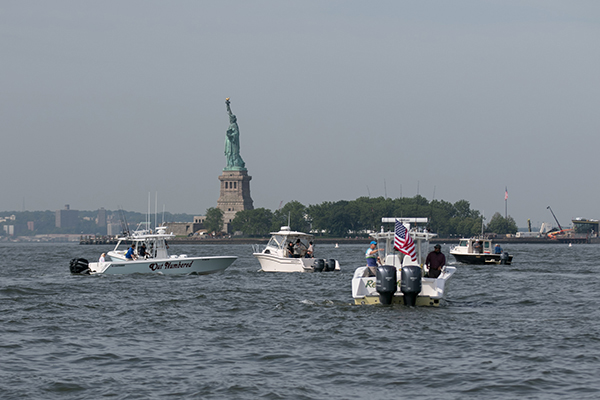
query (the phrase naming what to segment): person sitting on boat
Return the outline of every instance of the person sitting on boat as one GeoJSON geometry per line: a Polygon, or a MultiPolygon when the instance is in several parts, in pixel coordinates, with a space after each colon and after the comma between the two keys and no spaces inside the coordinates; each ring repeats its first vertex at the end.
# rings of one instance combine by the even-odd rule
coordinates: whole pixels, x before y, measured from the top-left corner
{"type": "Polygon", "coordinates": [[[311,240],[309,243],[309,246],[306,252],[305,257],[306,258],[314,258],[314,248],[313,243],[311,240]]]}
{"type": "Polygon", "coordinates": [[[102,253],[99,259],[99,263],[104,263],[105,261],[105,255],[107,254],[103,253],[102,253]]]}
{"type": "Polygon", "coordinates": [[[147,251],[146,252],[146,247],[144,243],[143,242],[138,251],[139,256],[143,258],[147,258],[149,255],[147,251]]]}
{"type": "Polygon", "coordinates": [[[128,250],[125,255],[125,258],[128,260],[134,260],[136,259],[135,252],[135,245],[133,242],[128,250]]]}
{"type": "Polygon", "coordinates": [[[302,243],[300,239],[297,239],[294,246],[294,250],[293,252],[294,258],[302,258],[306,250],[306,246],[302,243]]]}
{"type": "Polygon", "coordinates": [[[483,252],[483,249],[481,241],[477,240],[473,245],[473,248],[475,253],[479,253],[479,254],[483,252]]]}
{"type": "Polygon", "coordinates": [[[289,242],[286,249],[287,251],[287,257],[292,258],[294,257],[294,246],[292,242],[289,242]]]}
{"type": "Polygon", "coordinates": [[[497,244],[495,245],[494,254],[502,254],[503,250],[499,244],[497,244]]]}
{"type": "Polygon", "coordinates": [[[429,270],[428,275],[429,278],[437,278],[441,273],[442,269],[445,265],[446,261],[445,255],[441,251],[441,245],[437,244],[434,247],[434,251],[430,252],[427,257],[425,263],[428,267],[429,270]]]}

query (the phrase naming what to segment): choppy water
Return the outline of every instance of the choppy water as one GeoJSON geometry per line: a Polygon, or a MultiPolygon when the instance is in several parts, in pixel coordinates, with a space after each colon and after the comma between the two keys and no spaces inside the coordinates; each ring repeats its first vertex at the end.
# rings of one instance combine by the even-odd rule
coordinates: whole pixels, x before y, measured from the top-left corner
{"type": "Polygon", "coordinates": [[[0,399],[102,398],[133,399],[182,398],[221,399],[307,399],[394,398],[449,399],[482,398],[575,399],[600,397],[600,314],[597,300],[600,245],[505,245],[514,256],[513,266],[459,266],[448,288],[447,300],[439,309],[352,305],[351,280],[355,267],[363,264],[364,245],[319,245],[319,257],[340,259],[342,273],[262,273],[249,245],[173,245],[171,251],[191,255],[236,255],[240,258],[223,273],[205,276],[128,275],[124,276],[70,276],[68,260],[79,255],[94,261],[108,247],[67,244],[0,244],[0,399]]]}

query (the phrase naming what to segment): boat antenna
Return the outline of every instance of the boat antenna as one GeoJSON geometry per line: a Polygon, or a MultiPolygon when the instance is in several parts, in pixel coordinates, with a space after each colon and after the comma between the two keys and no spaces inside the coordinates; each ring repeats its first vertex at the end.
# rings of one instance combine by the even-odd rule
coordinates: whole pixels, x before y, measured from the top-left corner
{"type": "MultiPolygon", "coordinates": [[[[433,202],[435,198],[435,194],[436,186],[434,186],[433,190],[433,194],[432,199],[430,203],[430,206],[429,217],[428,221],[430,221],[432,220],[433,208],[433,202]]],[[[429,228],[429,226],[427,223],[426,228],[429,228]]]]}
{"type": "Polygon", "coordinates": [[[384,193],[385,197],[383,198],[387,199],[387,192],[386,181],[384,178],[384,193]]]}
{"type": "Polygon", "coordinates": [[[158,225],[157,212],[157,192],[155,192],[155,216],[154,227],[155,229],[158,225]]]}
{"type": "Polygon", "coordinates": [[[146,229],[149,230],[150,228],[150,219],[151,201],[151,192],[148,192],[148,209],[146,219],[146,229]]]}
{"type": "Polygon", "coordinates": [[[120,216],[121,229],[124,235],[129,236],[130,234],[129,228],[124,212],[122,208],[119,208],[120,216]]]}
{"type": "Polygon", "coordinates": [[[481,233],[481,237],[485,236],[483,235],[484,231],[484,222],[485,218],[484,213],[483,211],[482,216],[481,233]]]}
{"type": "Polygon", "coordinates": [[[290,224],[291,222],[290,223],[291,215],[291,211],[288,211],[288,228],[289,226],[291,230],[290,224]]]}

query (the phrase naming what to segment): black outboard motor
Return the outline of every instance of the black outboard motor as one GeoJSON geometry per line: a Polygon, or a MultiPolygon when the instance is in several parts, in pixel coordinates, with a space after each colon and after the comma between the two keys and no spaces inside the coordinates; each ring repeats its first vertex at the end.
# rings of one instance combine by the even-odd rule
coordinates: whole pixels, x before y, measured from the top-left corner
{"type": "Polygon", "coordinates": [[[323,259],[315,259],[313,265],[314,272],[321,272],[324,270],[325,266],[325,260],[323,259]]]}
{"type": "Polygon", "coordinates": [[[336,261],[335,259],[328,259],[326,263],[325,270],[326,271],[335,271],[336,261]]]}
{"type": "Polygon", "coordinates": [[[509,254],[506,252],[502,252],[500,256],[500,264],[507,264],[509,258],[509,254]]]}
{"type": "Polygon", "coordinates": [[[422,286],[422,271],[420,267],[416,265],[410,265],[402,267],[401,274],[401,292],[403,293],[404,303],[407,306],[415,306],[418,294],[421,292],[422,286]]]}
{"type": "Polygon", "coordinates": [[[70,261],[69,269],[70,267],[70,272],[73,274],[89,274],[90,272],[89,268],[88,267],[89,261],[83,258],[75,258],[70,261]]]}
{"type": "Polygon", "coordinates": [[[376,273],[376,290],[379,294],[380,303],[383,305],[391,305],[394,294],[397,290],[397,272],[395,266],[386,265],[382,265],[377,268],[376,273]]]}

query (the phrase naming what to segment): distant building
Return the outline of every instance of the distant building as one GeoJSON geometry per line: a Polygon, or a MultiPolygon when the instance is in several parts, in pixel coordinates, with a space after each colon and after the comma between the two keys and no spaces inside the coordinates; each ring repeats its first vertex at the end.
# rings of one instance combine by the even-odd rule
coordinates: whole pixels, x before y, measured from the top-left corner
{"type": "Polygon", "coordinates": [[[587,234],[591,235],[596,236],[598,235],[599,227],[599,222],[598,220],[579,218],[577,218],[572,220],[574,230],[576,233],[587,234]]]}
{"type": "Polygon", "coordinates": [[[107,226],[107,235],[112,236],[117,236],[121,234],[122,234],[121,224],[119,223],[108,223],[107,226]]]}
{"type": "Polygon", "coordinates": [[[33,231],[35,230],[34,225],[35,227],[34,221],[28,221],[27,224],[27,228],[28,230],[33,231]]]}
{"type": "Polygon", "coordinates": [[[69,205],[67,204],[64,209],[56,211],[55,226],[59,228],[74,228],[77,226],[78,218],[78,210],[71,210],[69,205]]]}
{"type": "Polygon", "coordinates": [[[97,222],[96,220],[98,228],[99,227],[106,227],[107,225],[107,214],[105,209],[104,208],[100,208],[98,211],[97,222]]]}

